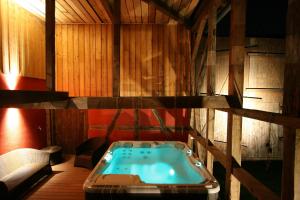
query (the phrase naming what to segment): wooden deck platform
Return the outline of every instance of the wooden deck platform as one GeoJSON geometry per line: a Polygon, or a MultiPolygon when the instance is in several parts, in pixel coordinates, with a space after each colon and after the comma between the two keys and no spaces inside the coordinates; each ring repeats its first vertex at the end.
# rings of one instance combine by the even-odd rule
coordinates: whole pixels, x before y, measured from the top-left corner
{"type": "Polygon", "coordinates": [[[69,155],[65,157],[65,162],[61,164],[52,166],[53,174],[49,177],[41,181],[25,198],[27,200],[84,200],[83,184],[85,180],[91,171],[87,169],[75,167],[73,166],[74,160],[74,155],[69,155]]]}

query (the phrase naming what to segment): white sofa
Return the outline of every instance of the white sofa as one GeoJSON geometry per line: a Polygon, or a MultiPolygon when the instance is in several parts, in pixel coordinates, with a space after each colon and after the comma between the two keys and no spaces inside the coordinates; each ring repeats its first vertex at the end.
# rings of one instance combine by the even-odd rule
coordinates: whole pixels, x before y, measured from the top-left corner
{"type": "Polygon", "coordinates": [[[52,170],[49,161],[49,153],[45,152],[35,149],[25,148],[14,150],[0,156],[0,199],[14,199],[21,195],[36,182],[46,175],[51,174],[52,170]]]}

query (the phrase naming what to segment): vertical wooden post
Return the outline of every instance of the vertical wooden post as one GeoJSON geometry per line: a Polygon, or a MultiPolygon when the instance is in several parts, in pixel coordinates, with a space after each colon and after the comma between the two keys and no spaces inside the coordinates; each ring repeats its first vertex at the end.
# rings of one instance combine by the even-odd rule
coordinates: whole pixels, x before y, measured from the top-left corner
{"type": "MultiPolygon", "coordinates": [[[[244,71],[244,57],[245,29],[246,7],[246,0],[231,0],[231,6],[232,8],[231,13],[230,44],[229,67],[229,86],[228,91],[229,95],[235,95],[239,99],[241,107],[243,104],[243,93],[244,71]]],[[[239,163],[241,163],[241,147],[242,125],[242,117],[234,115],[228,112],[227,135],[227,155],[226,178],[226,193],[227,199],[240,199],[240,184],[238,180],[232,175],[232,156],[239,163]]]]}
{"type": "Polygon", "coordinates": [[[300,129],[299,129],[297,130],[296,131],[295,148],[295,159],[294,176],[294,192],[295,190],[294,198],[295,200],[299,200],[300,198],[300,192],[299,188],[300,178],[300,129]]]}
{"type": "Polygon", "coordinates": [[[113,21],[114,25],[113,32],[113,75],[113,96],[115,97],[119,97],[120,95],[120,21],[121,15],[120,6],[120,0],[114,0],[113,3],[113,21]]]}
{"type": "MultiPolygon", "coordinates": [[[[300,78],[299,80],[300,72],[300,45],[299,47],[300,39],[300,15],[299,11],[300,7],[300,2],[296,0],[289,0],[288,3],[287,22],[286,39],[286,61],[284,79],[284,81],[283,114],[291,116],[300,117],[300,78]]],[[[299,130],[297,130],[297,136],[296,134],[296,130],[284,126],[284,140],[283,159],[282,182],[282,188],[281,199],[300,199],[299,192],[299,170],[300,172],[299,163],[299,130]]]]}
{"type": "Polygon", "coordinates": [[[46,82],[48,90],[53,91],[55,91],[55,1],[53,0],[46,0],[46,30],[45,28],[46,36],[46,82]]]}
{"type": "MultiPolygon", "coordinates": [[[[208,35],[207,64],[207,94],[210,95],[214,95],[215,93],[215,80],[216,58],[216,22],[217,16],[216,11],[217,7],[216,7],[215,3],[213,3],[209,13],[208,20],[208,35]]],[[[212,143],[214,140],[214,130],[215,114],[215,110],[213,109],[207,109],[207,121],[206,142],[206,146],[208,146],[208,143],[209,139],[212,143]]],[[[213,155],[209,152],[207,151],[206,155],[207,155],[206,163],[208,171],[209,170],[212,174],[213,172],[213,155]]]]}
{"type": "Polygon", "coordinates": [[[134,109],[134,139],[139,141],[140,139],[140,135],[139,120],[139,109],[134,109]]]}

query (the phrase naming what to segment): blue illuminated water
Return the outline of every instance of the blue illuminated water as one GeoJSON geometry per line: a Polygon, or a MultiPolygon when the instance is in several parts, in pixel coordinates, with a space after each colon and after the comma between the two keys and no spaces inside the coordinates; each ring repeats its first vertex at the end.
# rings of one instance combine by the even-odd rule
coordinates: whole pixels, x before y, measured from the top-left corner
{"type": "Polygon", "coordinates": [[[125,174],[138,175],[144,183],[155,184],[197,184],[201,183],[205,180],[201,175],[191,164],[188,160],[186,154],[180,150],[169,145],[159,146],[159,148],[129,148],[119,147],[113,150],[112,156],[109,159],[107,166],[103,169],[97,172],[103,174],[125,174]]]}

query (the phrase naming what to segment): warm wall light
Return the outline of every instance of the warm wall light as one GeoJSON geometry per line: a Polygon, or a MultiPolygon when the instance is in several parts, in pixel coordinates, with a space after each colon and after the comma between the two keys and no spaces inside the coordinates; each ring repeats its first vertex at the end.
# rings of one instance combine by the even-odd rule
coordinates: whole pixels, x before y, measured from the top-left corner
{"type": "Polygon", "coordinates": [[[15,0],[15,2],[26,10],[30,12],[35,15],[37,15],[43,18],[45,18],[45,1],[43,0],[15,0]]]}
{"type": "Polygon", "coordinates": [[[19,131],[16,131],[18,128],[20,124],[20,116],[21,118],[19,110],[15,108],[8,108],[6,114],[5,121],[6,119],[5,125],[6,123],[6,127],[10,133],[17,132],[19,131]]]}
{"type": "Polygon", "coordinates": [[[17,77],[19,76],[13,73],[9,73],[11,74],[6,74],[5,76],[6,84],[9,90],[13,90],[16,89],[16,88],[18,81],[19,78],[17,77]]]}

